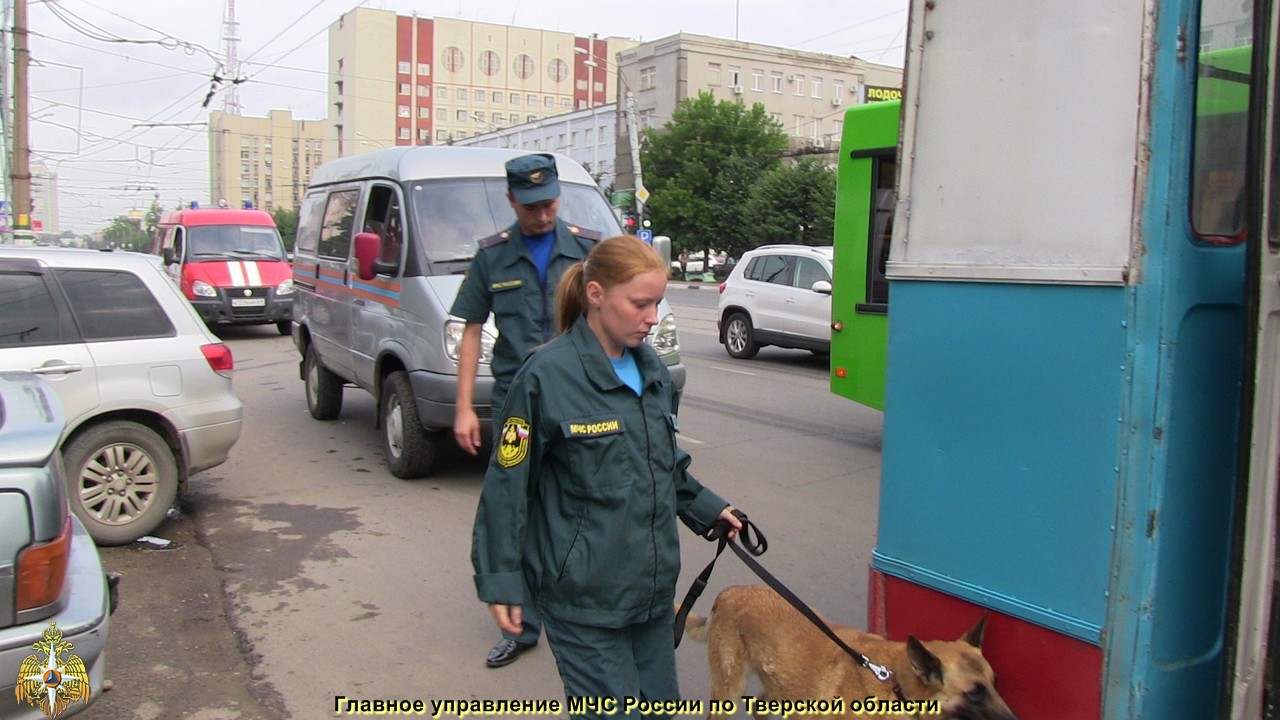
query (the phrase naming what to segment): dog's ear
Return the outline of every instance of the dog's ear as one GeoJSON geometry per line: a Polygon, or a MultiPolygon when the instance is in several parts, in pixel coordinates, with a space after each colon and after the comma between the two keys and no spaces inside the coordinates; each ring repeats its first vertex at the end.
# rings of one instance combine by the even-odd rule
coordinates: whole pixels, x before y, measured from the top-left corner
{"type": "Polygon", "coordinates": [[[961,640],[976,648],[981,649],[985,631],[986,614],[984,613],[974,626],[963,635],[961,640]]]}
{"type": "Polygon", "coordinates": [[[939,685],[943,684],[943,669],[940,660],[928,650],[913,636],[909,636],[907,642],[908,655],[914,671],[924,682],[939,685]]]}

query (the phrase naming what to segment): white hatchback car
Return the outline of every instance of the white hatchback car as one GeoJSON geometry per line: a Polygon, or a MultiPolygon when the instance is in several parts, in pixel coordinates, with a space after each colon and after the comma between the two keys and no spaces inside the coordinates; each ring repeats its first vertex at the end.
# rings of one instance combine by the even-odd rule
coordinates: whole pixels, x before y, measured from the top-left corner
{"type": "Polygon", "coordinates": [[[0,369],[30,372],[44,378],[61,398],[67,421],[60,445],[66,469],[70,505],[94,538],[101,545],[126,544],[152,531],[161,523],[188,475],[224,462],[241,432],[242,404],[232,390],[233,361],[230,349],[210,332],[172,280],[162,271],[159,258],[135,253],[8,246],[0,250],[0,369]]]}
{"type": "Polygon", "coordinates": [[[719,339],[733,358],[752,359],[763,345],[772,345],[788,348],[806,349],[818,354],[830,353],[833,246],[768,245],[746,252],[720,287],[718,310],[719,339]]]}

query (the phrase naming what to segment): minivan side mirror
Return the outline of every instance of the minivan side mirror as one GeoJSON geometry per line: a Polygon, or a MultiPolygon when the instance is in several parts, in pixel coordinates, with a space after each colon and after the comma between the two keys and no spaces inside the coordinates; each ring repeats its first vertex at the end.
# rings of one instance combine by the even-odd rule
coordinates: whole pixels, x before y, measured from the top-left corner
{"type": "Polygon", "coordinates": [[[174,255],[174,251],[172,247],[165,247],[162,251],[162,255],[165,265],[170,265],[175,264],[176,260],[174,255]]]}
{"type": "Polygon", "coordinates": [[[387,262],[379,260],[382,240],[378,233],[362,232],[355,235],[355,255],[358,265],[357,273],[360,280],[372,280],[378,274],[394,275],[398,267],[397,263],[387,262]]]}
{"type": "Polygon", "coordinates": [[[816,282],[811,286],[811,290],[816,293],[824,294],[828,295],[832,294],[832,285],[829,281],[821,280],[816,282]]]}

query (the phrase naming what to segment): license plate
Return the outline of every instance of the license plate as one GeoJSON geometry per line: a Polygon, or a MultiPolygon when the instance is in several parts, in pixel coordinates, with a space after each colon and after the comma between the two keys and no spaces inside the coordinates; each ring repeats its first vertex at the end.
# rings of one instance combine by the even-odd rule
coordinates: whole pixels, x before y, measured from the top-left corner
{"type": "Polygon", "coordinates": [[[231,298],[231,307],[250,307],[265,306],[266,302],[266,298],[254,298],[231,298]]]}

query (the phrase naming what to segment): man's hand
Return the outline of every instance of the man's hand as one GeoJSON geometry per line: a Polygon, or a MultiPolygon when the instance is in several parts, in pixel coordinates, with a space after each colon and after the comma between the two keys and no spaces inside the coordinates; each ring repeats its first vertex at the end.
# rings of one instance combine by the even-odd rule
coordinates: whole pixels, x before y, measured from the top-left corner
{"type": "Polygon", "coordinates": [[[478,454],[481,443],[481,430],[478,417],[473,408],[469,405],[458,405],[455,414],[455,419],[453,428],[456,444],[466,452],[474,456],[478,454]]]}

